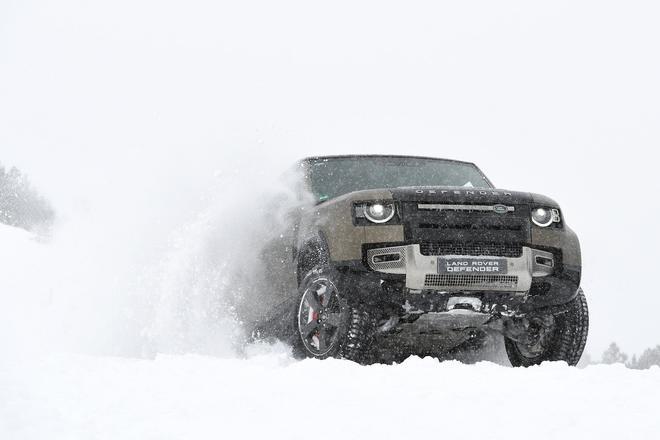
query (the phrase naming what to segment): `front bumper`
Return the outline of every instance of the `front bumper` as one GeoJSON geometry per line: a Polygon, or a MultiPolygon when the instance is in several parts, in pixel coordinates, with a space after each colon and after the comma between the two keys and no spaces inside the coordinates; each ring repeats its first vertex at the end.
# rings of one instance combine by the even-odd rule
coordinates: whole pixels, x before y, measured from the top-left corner
{"type": "Polygon", "coordinates": [[[405,286],[411,290],[430,290],[448,292],[482,292],[487,291],[529,293],[534,279],[551,276],[556,268],[553,253],[527,247],[523,247],[521,256],[516,258],[498,257],[480,257],[456,255],[428,256],[421,253],[419,244],[410,244],[368,250],[366,256],[368,266],[374,271],[389,274],[405,275],[405,286]],[[485,268],[483,272],[454,274],[440,273],[438,260],[442,258],[459,258],[463,260],[475,260],[487,262],[491,260],[506,260],[507,272],[500,274],[488,273],[485,268]]]}

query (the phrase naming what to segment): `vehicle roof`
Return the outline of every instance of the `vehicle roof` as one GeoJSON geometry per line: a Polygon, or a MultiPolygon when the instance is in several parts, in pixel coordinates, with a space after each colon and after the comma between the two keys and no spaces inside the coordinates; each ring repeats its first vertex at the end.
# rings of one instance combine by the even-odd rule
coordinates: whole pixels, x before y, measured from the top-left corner
{"type": "Polygon", "coordinates": [[[406,159],[404,158],[417,159],[436,160],[446,162],[470,165],[477,169],[486,182],[494,188],[493,184],[483,172],[475,163],[471,162],[449,159],[430,157],[426,156],[404,155],[390,155],[368,154],[355,154],[351,155],[337,155],[315,156],[307,157],[301,160],[297,163],[304,164],[314,160],[356,158],[399,158],[406,159]]]}
{"type": "Polygon", "coordinates": [[[459,163],[473,165],[477,165],[471,162],[457,160],[424,156],[406,155],[391,155],[369,154],[354,154],[352,155],[337,155],[315,156],[307,157],[300,160],[300,162],[304,162],[313,160],[332,159],[357,158],[405,158],[418,159],[437,160],[441,161],[459,163]]]}

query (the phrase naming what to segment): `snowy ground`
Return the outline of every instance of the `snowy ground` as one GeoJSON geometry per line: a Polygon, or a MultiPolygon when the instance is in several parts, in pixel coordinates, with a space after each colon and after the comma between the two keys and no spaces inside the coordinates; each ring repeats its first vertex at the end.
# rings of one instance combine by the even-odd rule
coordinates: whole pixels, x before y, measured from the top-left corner
{"type": "Polygon", "coordinates": [[[363,367],[340,360],[294,362],[284,354],[271,353],[242,360],[195,356],[159,356],[154,360],[77,356],[58,356],[27,365],[13,365],[22,371],[0,370],[0,439],[180,439],[271,438],[302,439],[403,438],[407,437],[467,439],[472,438],[494,439],[625,438],[656,438],[660,428],[657,405],[660,388],[660,369],[632,371],[620,366],[596,366],[581,370],[554,363],[530,369],[514,369],[487,363],[473,365],[412,358],[399,365],[363,367]]]}
{"type": "MultiPolygon", "coordinates": [[[[655,438],[660,431],[656,397],[660,394],[660,368],[638,372],[619,366],[594,366],[581,370],[558,363],[530,369],[514,369],[484,362],[474,365],[415,358],[393,366],[380,365],[365,367],[346,361],[294,361],[284,346],[251,345],[240,354],[225,352],[210,356],[187,354],[155,355],[154,350],[120,356],[70,354],[73,340],[65,334],[85,332],[83,339],[103,346],[100,351],[112,351],[112,345],[92,323],[100,314],[76,323],[75,301],[60,301],[56,274],[75,275],[60,271],[50,275],[45,267],[54,264],[51,253],[57,244],[41,244],[26,232],[0,225],[0,264],[4,269],[0,281],[4,287],[0,293],[3,355],[0,359],[0,439],[143,439],[294,438],[400,438],[404,436],[501,439],[606,438],[628,437],[655,438]]],[[[105,333],[122,333],[117,323],[105,333]]],[[[82,308],[84,316],[96,309],[82,308]]],[[[81,291],[94,296],[86,286],[81,291]]],[[[114,313],[113,320],[125,313],[114,313]]]]}

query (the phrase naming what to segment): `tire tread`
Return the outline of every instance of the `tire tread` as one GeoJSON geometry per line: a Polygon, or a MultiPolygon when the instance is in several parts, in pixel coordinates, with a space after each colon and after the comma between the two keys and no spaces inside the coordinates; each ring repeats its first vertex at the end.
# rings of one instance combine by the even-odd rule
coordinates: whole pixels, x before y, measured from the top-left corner
{"type": "Polygon", "coordinates": [[[509,360],[514,367],[527,367],[540,364],[545,361],[564,361],[571,366],[576,366],[580,360],[584,351],[588,337],[589,321],[589,311],[586,296],[580,288],[576,297],[570,302],[567,311],[555,317],[558,328],[551,345],[546,352],[534,359],[525,358],[517,348],[516,343],[505,337],[505,347],[509,360]]]}

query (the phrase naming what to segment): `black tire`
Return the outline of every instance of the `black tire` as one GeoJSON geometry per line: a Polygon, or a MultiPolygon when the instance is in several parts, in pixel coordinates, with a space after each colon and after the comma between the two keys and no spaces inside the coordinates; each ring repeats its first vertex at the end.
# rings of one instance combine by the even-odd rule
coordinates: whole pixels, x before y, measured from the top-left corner
{"type": "Polygon", "coordinates": [[[305,276],[299,287],[298,300],[295,305],[294,316],[294,335],[292,343],[295,356],[323,359],[331,357],[348,359],[362,364],[369,363],[369,353],[374,331],[374,321],[367,308],[358,304],[351,304],[340,289],[340,276],[332,267],[322,266],[313,269],[305,276]]]}
{"type": "Polygon", "coordinates": [[[569,303],[566,311],[554,316],[554,326],[547,336],[547,347],[540,353],[531,357],[520,343],[505,337],[505,345],[508,358],[514,367],[527,367],[540,364],[546,361],[565,361],[571,366],[577,365],[584,351],[588,335],[589,317],[587,301],[581,288],[577,296],[569,303]]]}

